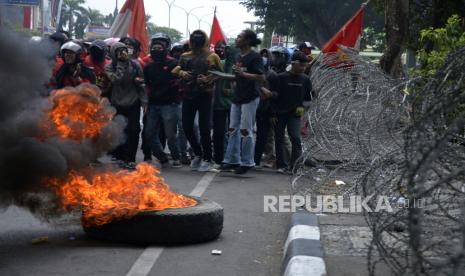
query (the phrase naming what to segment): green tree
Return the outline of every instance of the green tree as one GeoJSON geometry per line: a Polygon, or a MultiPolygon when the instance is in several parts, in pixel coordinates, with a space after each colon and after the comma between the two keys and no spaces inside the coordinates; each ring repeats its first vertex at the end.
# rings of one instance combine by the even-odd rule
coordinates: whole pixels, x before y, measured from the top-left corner
{"type": "Polygon", "coordinates": [[[63,2],[61,14],[60,24],[57,28],[68,31],[72,37],[76,35],[75,30],[75,25],[77,20],[80,27],[83,23],[85,19],[81,17],[84,12],[85,8],[82,6],[85,2],[85,0],[64,0],[63,2]],[[64,28],[66,25],[67,29],[64,28]]]}
{"type": "MultiPolygon", "coordinates": [[[[255,15],[259,18],[259,30],[265,32],[265,40],[269,40],[269,37],[273,31],[278,34],[294,36],[299,41],[310,41],[321,47],[326,43],[361,6],[364,0],[333,0],[329,1],[325,0],[247,0],[240,2],[250,10],[254,10],[255,15]]],[[[364,21],[365,26],[370,26],[376,29],[376,31],[382,31],[383,25],[383,18],[373,10],[371,6],[368,6],[364,21]]]]}
{"type": "Polygon", "coordinates": [[[159,26],[157,26],[149,20],[153,17],[149,14],[146,14],[146,19],[147,33],[149,37],[149,38],[155,34],[156,33],[161,32],[167,34],[170,38],[173,43],[181,41],[182,37],[182,33],[179,31],[175,29],[167,27],[159,26]]]}
{"type": "Polygon", "coordinates": [[[372,47],[373,51],[378,52],[383,52],[386,46],[386,43],[385,32],[380,32],[375,30],[375,28],[371,27],[368,27],[364,28],[362,33],[361,48],[362,51],[368,48],[368,46],[372,47]]]}
{"type": "Polygon", "coordinates": [[[465,28],[463,18],[461,18],[457,15],[454,15],[449,18],[444,26],[440,28],[435,28],[431,27],[423,30],[420,33],[420,37],[419,44],[421,48],[417,52],[420,64],[420,68],[413,69],[411,73],[414,76],[418,76],[426,79],[433,76],[443,65],[448,54],[456,50],[462,46],[465,46],[465,28]]]}
{"type": "Polygon", "coordinates": [[[83,16],[87,17],[89,19],[90,25],[103,26],[104,21],[105,17],[103,15],[99,10],[88,7],[88,8],[84,10],[83,16]]]}

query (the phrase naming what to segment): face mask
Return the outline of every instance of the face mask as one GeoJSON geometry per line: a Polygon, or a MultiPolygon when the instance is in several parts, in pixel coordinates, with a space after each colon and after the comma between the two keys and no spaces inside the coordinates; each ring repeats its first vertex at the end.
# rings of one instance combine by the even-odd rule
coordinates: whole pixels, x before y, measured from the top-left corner
{"type": "Polygon", "coordinates": [[[155,60],[161,60],[165,58],[167,54],[167,52],[162,50],[151,50],[151,57],[155,60]]]}
{"type": "Polygon", "coordinates": [[[191,39],[192,47],[192,48],[199,49],[203,47],[205,43],[205,38],[202,36],[195,36],[191,39]]]}
{"type": "Polygon", "coordinates": [[[134,51],[133,49],[129,48],[128,49],[128,53],[131,57],[133,55],[134,51]]]}
{"type": "Polygon", "coordinates": [[[263,65],[267,65],[268,63],[268,58],[266,57],[262,57],[262,59],[263,65]]]}
{"type": "Polygon", "coordinates": [[[92,48],[90,49],[90,53],[92,60],[94,60],[100,62],[104,60],[105,58],[105,52],[103,50],[96,48],[92,48]]]}

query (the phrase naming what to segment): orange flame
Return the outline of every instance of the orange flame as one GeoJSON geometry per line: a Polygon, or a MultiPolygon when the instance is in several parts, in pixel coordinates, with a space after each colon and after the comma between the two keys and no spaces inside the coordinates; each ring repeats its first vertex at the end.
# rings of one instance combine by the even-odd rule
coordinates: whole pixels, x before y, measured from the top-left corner
{"type": "Polygon", "coordinates": [[[149,211],[158,211],[171,208],[180,208],[191,207],[197,204],[196,200],[172,192],[164,182],[164,179],[158,176],[159,172],[156,168],[146,163],[142,163],[137,166],[136,171],[131,172],[127,171],[109,172],[104,172],[96,174],[90,181],[73,170],[65,180],[54,179],[48,180],[49,185],[57,192],[61,199],[62,206],[67,209],[78,206],[82,206],[83,210],[83,214],[82,221],[84,226],[101,225],[106,224],[114,220],[124,218],[129,218],[140,212],[149,211]]]}
{"type": "Polygon", "coordinates": [[[76,89],[68,88],[53,91],[49,98],[53,105],[52,109],[48,113],[48,124],[43,127],[49,136],[58,136],[65,139],[70,139],[79,142],[84,139],[88,138],[92,139],[97,137],[104,126],[111,121],[115,114],[114,109],[108,108],[109,104],[105,98],[101,98],[100,91],[96,87],[88,86],[82,86],[76,89]]]}

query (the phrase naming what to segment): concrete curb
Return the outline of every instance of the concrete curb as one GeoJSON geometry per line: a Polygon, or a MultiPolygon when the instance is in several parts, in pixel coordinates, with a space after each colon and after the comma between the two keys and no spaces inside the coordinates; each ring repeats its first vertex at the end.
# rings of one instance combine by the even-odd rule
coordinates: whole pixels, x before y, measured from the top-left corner
{"type": "Polygon", "coordinates": [[[326,275],[326,268],[323,256],[323,249],[320,238],[320,234],[318,218],[315,214],[310,214],[305,209],[300,209],[292,215],[287,239],[284,248],[282,267],[282,276],[319,276],[326,275]]]}

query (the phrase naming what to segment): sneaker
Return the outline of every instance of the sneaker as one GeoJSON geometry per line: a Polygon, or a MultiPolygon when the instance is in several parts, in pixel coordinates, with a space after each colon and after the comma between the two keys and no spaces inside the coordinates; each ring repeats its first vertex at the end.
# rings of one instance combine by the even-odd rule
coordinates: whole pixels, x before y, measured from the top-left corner
{"type": "Polygon", "coordinates": [[[190,164],[190,168],[193,170],[198,170],[200,168],[201,164],[201,159],[199,157],[195,157],[191,162],[190,164]]]}
{"type": "Polygon", "coordinates": [[[231,164],[223,163],[222,165],[221,163],[220,170],[223,171],[231,171],[231,172],[238,168],[240,166],[237,164],[231,164]]]}
{"type": "Polygon", "coordinates": [[[178,160],[173,160],[171,166],[174,168],[181,168],[182,166],[181,162],[178,160]]]}
{"type": "Polygon", "coordinates": [[[292,173],[292,171],[290,169],[286,168],[279,168],[278,170],[277,168],[277,173],[291,175],[292,173]]]}
{"type": "Polygon", "coordinates": [[[219,170],[221,169],[221,164],[216,164],[216,162],[213,166],[214,169],[219,170]]]}
{"type": "Polygon", "coordinates": [[[144,162],[150,163],[151,161],[152,163],[152,157],[150,156],[145,156],[144,158],[144,162]]]}
{"type": "Polygon", "coordinates": [[[198,169],[199,172],[205,172],[210,171],[213,167],[212,163],[208,161],[202,161],[199,168],[198,169]]]}
{"type": "Polygon", "coordinates": [[[191,161],[189,157],[188,158],[187,154],[184,154],[182,155],[180,160],[181,164],[186,165],[190,165],[191,161]]]}
{"type": "Polygon", "coordinates": [[[235,174],[243,174],[247,173],[248,170],[252,168],[253,167],[244,166],[241,166],[237,167],[234,171],[235,174]]]}
{"type": "Polygon", "coordinates": [[[274,168],[275,166],[275,161],[273,160],[268,160],[263,166],[267,168],[274,168]]]}
{"type": "Polygon", "coordinates": [[[279,168],[275,171],[278,173],[282,174],[286,174],[286,170],[287,172],[286,168],[279,168]]]}

